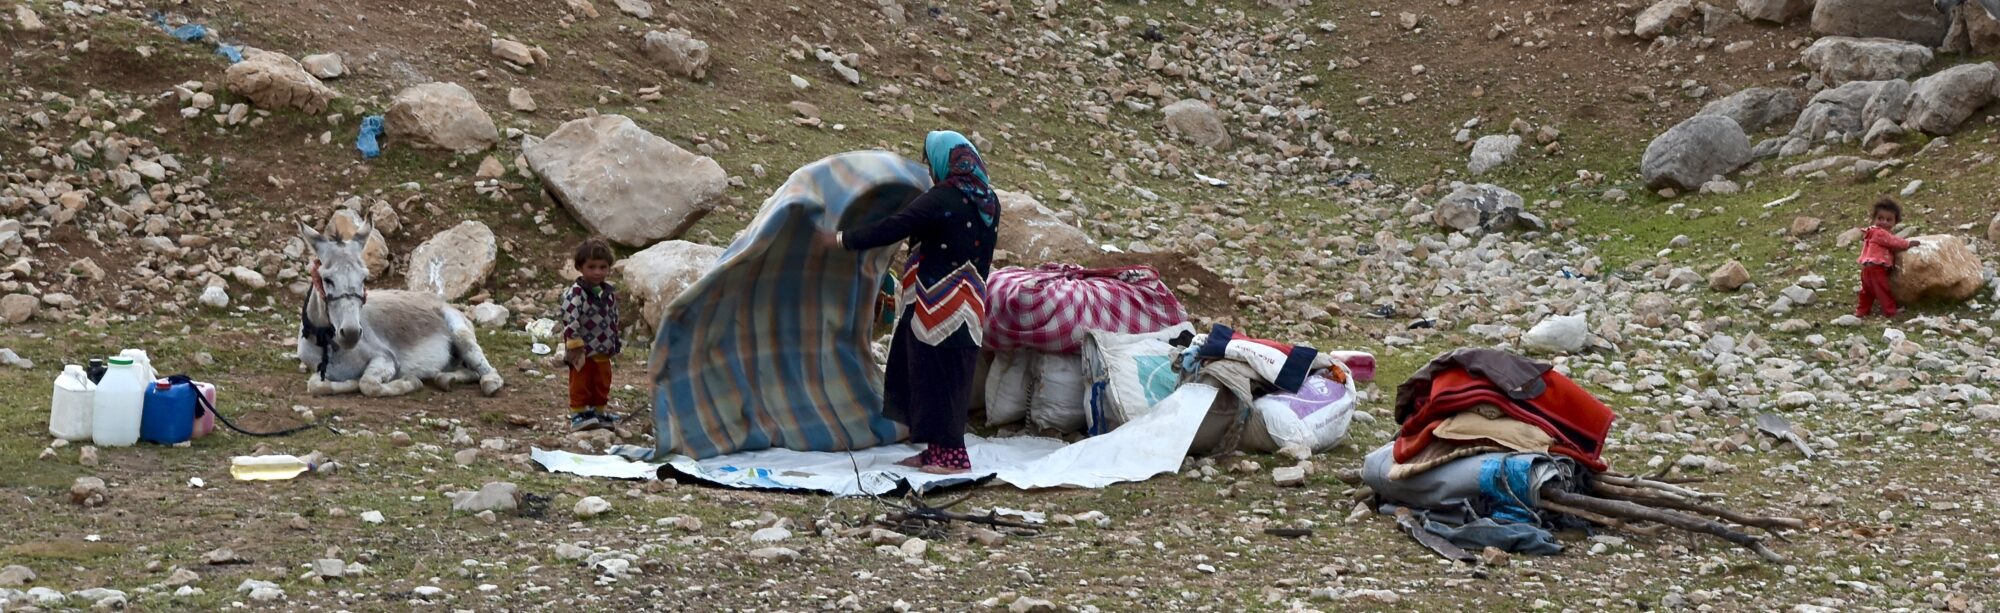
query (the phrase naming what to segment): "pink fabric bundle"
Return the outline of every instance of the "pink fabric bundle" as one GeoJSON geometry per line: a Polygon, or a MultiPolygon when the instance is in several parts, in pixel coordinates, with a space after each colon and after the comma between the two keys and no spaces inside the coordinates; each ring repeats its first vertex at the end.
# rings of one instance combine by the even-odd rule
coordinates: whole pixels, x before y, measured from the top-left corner
{"type": "Polygon", "coordinates": [[[994,271],[988,282],[986,348],[998,351],[1031,350],[1052,353],[1079,354],[1083,337],[1092,330],[1134,334],[1158,331],[1187,321],[1183,306],[1152,267],[1144,266],[1103,269],[1086,269],[1075,265],[1050,263],[1033,269],[1009,268],[994,271]]]}

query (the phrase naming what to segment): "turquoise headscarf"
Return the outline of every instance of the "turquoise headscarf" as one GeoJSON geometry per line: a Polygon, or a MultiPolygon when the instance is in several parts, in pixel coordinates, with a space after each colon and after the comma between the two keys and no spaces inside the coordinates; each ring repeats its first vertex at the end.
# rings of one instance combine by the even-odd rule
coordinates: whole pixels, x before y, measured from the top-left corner
{"type": "MultiPolygon", "coordinates": [[[[924,146],[924,154],[934,181],[942,183],[949,177],[951,168],[951,152],[959,146],[964,146],[973,150],[974,155],[978,155],[977,148],[963,135],[954,131],[932,131],[927,135],[924,146]]],[[[989,183],[982,164],[973,170],[974,175],[983,183],[989,183]]]]}
{"type": "Polygon", "coordinates": [[[983,162],[974,145],[961,134],[951,131],[933,131],[926,136],[924,154],[934,181],[939,185],[949,185],[959,190],[969,202],[976,206],[983,221],[989,226],[997,225],[999,206],[997,198],[990,186],[983,162]]]}

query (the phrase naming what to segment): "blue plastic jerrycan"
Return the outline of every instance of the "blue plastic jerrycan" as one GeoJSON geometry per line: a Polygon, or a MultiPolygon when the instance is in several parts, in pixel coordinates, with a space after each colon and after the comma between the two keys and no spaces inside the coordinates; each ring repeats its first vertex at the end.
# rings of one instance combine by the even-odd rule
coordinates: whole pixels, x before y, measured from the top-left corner
{"type": "Polygon", "coordinates": [[[196,412],[196,391],[193,385],[185,383],[172,383],[163,379],[157,381],[146,390],[140,432],[140,440],[165,445],[174,445],[188,441],[192,438],[196,412]]]}

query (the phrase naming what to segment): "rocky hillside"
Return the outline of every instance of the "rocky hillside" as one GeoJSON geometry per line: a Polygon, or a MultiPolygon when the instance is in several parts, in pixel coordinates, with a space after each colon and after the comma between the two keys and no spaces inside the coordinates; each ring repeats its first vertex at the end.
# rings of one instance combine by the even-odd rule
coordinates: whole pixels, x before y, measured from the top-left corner
{"type": "MultiPolygon", "coordinates": [[[[1671,0],[1636,4],[1546,0],[1133,2],[1068,0],[749,2],[626,0],[390,2],[15,0],[0,12],[0,345],[16,355],[0,384],[45,390],[54,365],[143,343],[171,368],[221,380],[252,424],[334,415],[343,428],[272,442],[278,451],[323,451],[344,469],[273,488],[236,487],[221,467],[260,441],[204,438],[191,449],[80,450],[47,442],[40,391],[4,401],[0,489],[36,512],[0,523],[32,538],[6,549],[0,591],[38,586],[77,599],[168,609],[225,605],[375,609],[447,601],[460,608],[925,609],[1095,610],[1693,608],[1720,610],[1981,609],[2000,597],[1999,551],[1982,530],[1997,518],[1992,264],[2000,26],[1974,2],[1943,13],[1929,0],[1671,0]],[[562,387],[516,331],[550,307],[575,241],[594,233],[620,242],[628,284],[657,303],[735,234],[792,169],[831,153],[877,147],[915,156],[924,130],[957,128],[981,146],[1014,217],[1039,221],[1011,238],[1012,262],[1091,258],[1106,245],[1165,267],[1196,312],[1264,336],[1378,353],[1384,372],[1347,447],[1315,459],[1304,487],[1278,487],[1264,472],[1294,459],[1193,460],[1180,477],[1100,492],[979,492],[978,504],[1040,510],[1073,520],[1037,540],[955,532],[917,543],[851,528],[869,508],[798,497],[556,479],[526,462],[527,446],[602,449],[608,436],[566,437],[556,414],[562,387]],[[1807,518],[1777,566],[1682,539],[1597,535],[1561,555],[1478,571],[1440,565],[1349,500],[1333,476],[1389,436],[1392,387],[1438,351],[1496,345],[1544,355],[1621,413],[1607,457],[1619,468],[1704,479],[1738,508],[1807,518]],[[476,319],[511,388],[495,401],[443,391],[384,402],[307,397],[289,354],[308,266],[296,225],[373,226],[373,285],[443,291],[476,319]],[[1882,194],[1905,201],[1904,236],[1927,235],[1897,282],[1916,316],[1890,322],[1852,318],[1854,229],[1882,194]],[[496,480],[542,497],[540,516],[456,517],[440,499],[496,480]],[[1810,462],[1752,429],[1762,411],[1788,417],[1821,454],[1810,462]],[[103,479],[104,506],[73,507],[60,495],[79,477],[103,479]],[[747,535],[774,527],[796,533],[777,556],[747,535]],[[224,517],[245,526],[239,535],[186,530],[224,517]],[[1312,527],[1313,539],[1276,540],[1265,527],[1312,527]],[[203,561],[224,546],[246,563],[203,561]]],[[[630,373],[620,405],[643,405],[639,375],[630,373]]]]}

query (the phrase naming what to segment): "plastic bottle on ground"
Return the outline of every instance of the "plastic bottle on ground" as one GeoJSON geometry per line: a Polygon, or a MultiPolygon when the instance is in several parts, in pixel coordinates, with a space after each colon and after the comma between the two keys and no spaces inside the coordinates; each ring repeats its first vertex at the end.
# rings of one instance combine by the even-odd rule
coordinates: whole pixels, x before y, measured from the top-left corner
{"type": "Polygon", "coordinates": [[[238,456],[233,458],[230,473],[235,479],[248,481],[265,480],[289,480],[312,470],[314,466],[305,460],[291,455],[269,455],[265,456],[238,456]]]}

